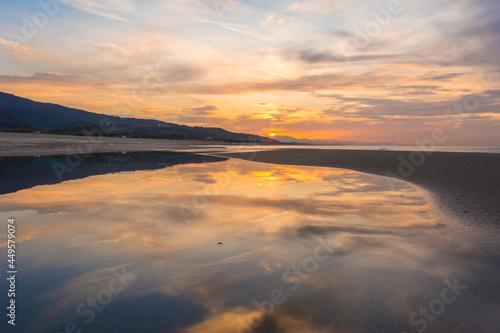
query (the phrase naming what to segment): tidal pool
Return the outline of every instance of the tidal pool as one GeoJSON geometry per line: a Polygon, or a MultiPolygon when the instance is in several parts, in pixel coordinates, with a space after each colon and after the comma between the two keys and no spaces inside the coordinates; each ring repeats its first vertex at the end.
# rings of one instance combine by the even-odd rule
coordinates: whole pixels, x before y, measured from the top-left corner
{"type": "MultiPolygon", "coordinates": [[[[3,332],[215,332],[498,332],[500,327],[499,258],[465,241],[453,231],[453,223],[439,213],[426,192],[411,184],[347,170],[310,167],[290,167],[188,154],[140,153],[134,154],[104,154],[88,158],[59,180],[54,178],[53,162],[63,163],[63,158],[21,159],[0,159],[2,190],[0,209],[4,227],[11,216],[16,219],[17,254],[16,327],[9,326],[5,314],[0,326],[3,332]]],[[[7,271],[6,233],[1,233],[2,271],[7,271]]],[[[4,280],[0,285],[3,303],[7,307],[8,283],[4,280]]]]}

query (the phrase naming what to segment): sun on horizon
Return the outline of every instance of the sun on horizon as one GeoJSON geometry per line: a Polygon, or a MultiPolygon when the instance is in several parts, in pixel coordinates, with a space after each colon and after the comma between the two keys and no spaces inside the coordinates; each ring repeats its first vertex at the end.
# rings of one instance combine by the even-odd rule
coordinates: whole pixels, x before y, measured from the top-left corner
{"type": "Polygon", "coordinates": [[[46,6],[34,0],[5,4],[0,15],[0,49],[2,60],[0,72],[0,90],[39,101],[54,103],[105,114],[154,119],[195,126],[221,127],[232,131],[266,136],[269,131],[289,133],[292,137],[411,144],[430,138],[435,129],[446,131],[446,145],[500,146],[500,102],[500,72],[498,17],[498,5],[491,1],[459,2],[425,0],[414,3],[399,1],[383,1],[301,0],[288,2],[272,1],[160,1],[108,0],[98,1],[76,0],[65,2],[53,0],[46,6]]]}

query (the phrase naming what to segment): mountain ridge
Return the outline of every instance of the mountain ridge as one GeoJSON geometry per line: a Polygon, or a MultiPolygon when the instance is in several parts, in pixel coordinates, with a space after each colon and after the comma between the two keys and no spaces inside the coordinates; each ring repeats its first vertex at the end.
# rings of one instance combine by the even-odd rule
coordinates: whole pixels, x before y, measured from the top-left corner
{"type": "Polygon", "coordinates": [[[209,127],[191,126],[165,122],[160,120],[113,116],[88,111],[64,106],[60,104],[39,102],[12,94],[0,92],[0,130],[13,130],[20,129],[49,132],[79,133],[105,129],[108,135],[113,135],[117,136],[124,135],[135,137],[145,137],[179,139],[211,139],[223,141],[246,142],[269,144],[280,144],[278,140],[252,134],[232,132],[218,127],[209,127]]]}

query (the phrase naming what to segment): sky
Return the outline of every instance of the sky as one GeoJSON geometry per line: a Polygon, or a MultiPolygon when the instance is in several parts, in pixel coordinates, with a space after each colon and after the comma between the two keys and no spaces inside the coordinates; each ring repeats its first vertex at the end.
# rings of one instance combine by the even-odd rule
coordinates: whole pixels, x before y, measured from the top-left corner
{"type": "Polygon", "coordinates": [[[300,138],[382,143],[457,145],[474,146],[500,146],[500,1],[402,0],[288,0],[101,0],[1,0],[0,5],[0,91],[44,102],[51,102],[95,112],[129,117],[150,118],[188,125],[222,127],[228,130],[269,136],[284,135],[300,138]]]}

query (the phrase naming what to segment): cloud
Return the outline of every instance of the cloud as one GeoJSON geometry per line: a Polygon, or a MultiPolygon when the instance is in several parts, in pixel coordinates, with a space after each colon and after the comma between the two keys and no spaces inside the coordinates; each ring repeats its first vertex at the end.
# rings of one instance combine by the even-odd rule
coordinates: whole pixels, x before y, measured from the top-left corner
{"type": "MultiPolygon", "coordinates": [[[[314,138],[355,138],[366,142],[365,137],[385,132],[390,142],[392,132],[403,132],[396,126],[414,120],[415,128],[407,137],[441,121],[442,115],[467,95],[475,92],[499,89],[498,82],[481,89],[481,78],[500,69],[500,8],[497,0],[433,1],[413,2],[370,39],[367,47],[355,47],[359,30],[364,31],[368,22],[377,20],[370,13],[383,11],[388,2],[354,2],[331,0],[296,0],[287,2],[243,3],[220,20],[210,0],[203,1],[211,7],[201,5],[199,0],[146,1],[136,3],[131,0],[73,0],[70,5],[78,9],[65,11],[25,45],[16,44],[8,38],[9,32],[22,33],[22,21],[8,18],[22,12],[28,17],[39,9],[34,1],[32,8],[17,4],[5,8],[0,25],[0,50],[5,54],[0,81],[4,90],[23,96],[108,114],[110,101],[141,89],[144,80],[152,77],[148,95],[130,115],[153,117],[165,121],[225,127],[229,130],[262,134],[279,120],[280,134],[314,138]],[[119,22],[134,20],[134,25],[124,25],[119,22]],[[348,135],[338,124],[345,126],[352,134],[348,135]],[[281,111],[279,116],[270,116],[273,111],[281,111]]],[[[498,123],[498,95],[491,94],[464,124],[478,129],[477,135],[486,135],[482,129],[498,123]]]]}
{"type": "Polygon", "coordinates": [[[68,3],[75,8],[88,13],[108,18],[126,22],[132,22],[123,16],[124,14],[136,12],[136,8],[135,4],[133,0],[104,0],[100,1],[88,0],[73,0],[68,3]]]}
{"type": "MultiPolygon", "coordinates": [[[[382,117],[397,117],[401,119],[415,117],[429,117],[438,116],[442,118],[450,112],[457,113],[453,110],[455,105],[462,105],[468,96],[474,99],[476,95],[467,95],[455,100],[447,101],[428,101],[421,99],[397,99],[392,96],[385,98],[351,97],[339,94],[322,94],[321,96],[334,99],[336,104],[331,108],[323,111],[326,115],[341,115],[347,113],[361,118],[378,119],[382,117]]],[[[480,100],[480,104],[478,108],[466,113],[500,113],[493,94],[492,94],[489,101],[485,96],[480,100]]]]}
{"type": "Polygon", "coordinates": [[[446,74],[441,74],[437,75],[429,76],[424,77],[423,79],[428,80],[447,80],[464,75],[464,73],[444,73],[446,74]]]}
{"type": "Polygon", "coordinates": [[[298,53],[297,56],[301,61],[308,63],[343,63],[347,62],[368,61],[373,61],[391,59],[398,57],[398,55],[390,54],[382,54],[378,55],[374,54],[361,55],[357,55],[346,57],[345,55],[326,53],[328,52],[316,52],[309,50],[305,50],[298,53]]]}
{"type": "Polygon", "coordinates": [[[303,1],[298,1],[292,4],[289,8],[289,10],[300,12],[304,12],[314,14],[324,15],[329,14],[342,7],[343,3],[343,0],[301,0],[303,1]]]}
{"type": "Polygon", "coordinates": [[[76,77],[58,73],[44,72],[42,73],[36,73],[32,75],[28,76],[18,76],[0,75],[0,82],[17,82],[28,83],[37,81],[54,82],[59,82],[63,83],[64,82],[75,81],[76,77]]]}
{"type": "Polygon", "coordinates": [[[36,52],[26,45],[15,42],[11,40],[7,40],[1,37],[0,38],[0,45],[2,45],[6,48],[8,52],[17,57],[21,56],[26,57],[37,57],[36,52]]]}
{"type": "Polygon", "coordinates": [[[98,52],[102,52],[113,53],[121,55],[131,55],[131,50],[120,45],[114,42],[103,43],[101,42],[97,42],[93,40],[79,40],[70,38],[66,38],[65,41],[67,45],[84,47],[85,48],[91,47],[91,48],[95,47],[98,52]]]}
{"type": "Polygon", "coordinates": [[[298,235],[304,237],[308,237],[316,235],[326,235],[332,233],[347,233],[355,235],[391,235],[396,233],[393,231],[382,229],[377,229],[363,228],[353,227],[331,226],[325,226],[307,225],[294,230],[298,235]]]}
{"type": "Polygon", "coordinates": [[[110,83],[102,80],[90,74],[71,74],[47,72],[40,73],[35,73],[31,75],[24,76],[18,75],[0,75],[0,83],[11,84],[17,84],[25,86],[31,86],[37,87],[41,84],[44,84],[46,88],[49,86],[57,87],[63,85],[67,89],[70,87],[80,87],[84,86],[91,87],[101,87],[110,86],[110,83]]]}
{"type": "Polygon", "coordinates": [[[181,177],[182,181],[189,181],[200,182],[206,184],[215,184],[219,181],[216,179],[208,174],[188,174],[188,175],[181,177]]]}
{"type": "Polygon", "coordinates": [[[209,115],[214,111],[216,111],[220,109],[215,106],[209,105],[205,105],[207,106],[197,108],[187,109],[187,111],[193,111],[195,114],[200,115],[209,115]]]}
{"type": "Polygon", "coordinates": [[[228,94],[254,92],[285,91],[312,91],[320,89],[327,89],[333,87],[334,82],[338,82],[349,76],[344,74],[327,74],[323,75],[306,75],[294,78],[263,81],[258,80],[250,81],[241,80],[240,82],[232,83],[222,83],[217,85],[211,84],[200,84],[194,83],[188,87],[180,87],[176,92],[189,94],[193,93],[198,94],[228,94]]]}

